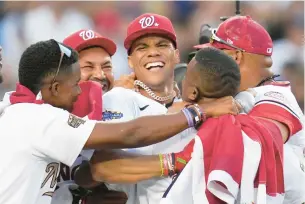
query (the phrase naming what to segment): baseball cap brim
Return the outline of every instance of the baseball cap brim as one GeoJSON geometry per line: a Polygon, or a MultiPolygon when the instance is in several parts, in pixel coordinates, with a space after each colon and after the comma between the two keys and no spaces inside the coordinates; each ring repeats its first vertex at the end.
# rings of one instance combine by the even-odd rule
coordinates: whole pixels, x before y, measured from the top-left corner
{"type": "Polygon", "coordinates": [[[213,47],[219,49],[226,49],[230,50],[235,49],[231,47],[221,43],[215,42],[212,43],[210,43],[200,44],[195,46],[192,48],[198,49],[202,49],[208,47],[213,47]]]}
{"type": "Polygon", "coordinates": [[[103,48],[111,56],[115,54],[117,47],[116,49],[116,44],[111,40],[107,38],[103,37],[97,37],[85,41],[76,47],[75,50],[79,51],[78,52],[84,49],[89,47],[96,46],[103,48]]]}
{"type": "Polygon", "coordinates": [[[137,39],[145,35],[152,34],[157,34],[168,37],[170,39],[175,43],[175,47],[176,45],[176,36],[174,35],[170,32],[166,30],[158,28],[147,28],[134,33],[129,36],[125,39],[124,45],[127,50],[129,50],[130,49],[133,42],[137,39]]]}
{"type": "Polygon", "coordinates": [[[204,43],[206,44],[201,44],[193,46],[193,48],[198,49],[202,49],[208,47],[213,47],[213,45],[209,43],[204,43]]]}

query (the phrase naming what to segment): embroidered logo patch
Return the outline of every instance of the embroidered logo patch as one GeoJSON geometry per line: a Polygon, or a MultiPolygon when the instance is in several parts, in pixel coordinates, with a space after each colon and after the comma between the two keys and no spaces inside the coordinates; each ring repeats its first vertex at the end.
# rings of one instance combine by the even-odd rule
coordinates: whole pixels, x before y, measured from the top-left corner
{"type": "Polygon", "coordinates": [[[78,128],[80,125],[85,123],[85,120],[82,119],[72,114],[70,114],[69,117],[68,121],[68,125],[74,128],[78,128]]]}
{"type": "Polygon", "coordinates": [[[286,100],[283,94],[278,92],[272,91],[265,93],[264,95],[268,97],[270,97],[279,101],[286,102],[286,100]]]}
{"type": "Polygon", "coordinates": [[[119,119],[123,117],[123,114],[121,112],[113,111],[107,111],[107,110],[101,114],[103,114],[103,121],[111,120],[115,119],[119,119]]]}

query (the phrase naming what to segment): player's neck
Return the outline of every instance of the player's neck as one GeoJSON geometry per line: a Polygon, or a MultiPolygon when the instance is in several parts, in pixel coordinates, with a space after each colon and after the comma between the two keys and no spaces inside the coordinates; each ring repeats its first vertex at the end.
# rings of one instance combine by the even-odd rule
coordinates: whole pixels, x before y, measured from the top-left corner
{"type": "MultiPolygon", "coordinates": [[[[174,91],[174,83],[172,80],[172,82],[167,84],[163,87],[157,88],[159,89],[153,89],[149,87],[154,94],[161,97],[166,97],[172,95],[172,94],[174,91]]],[[[170,97],[168,100],[164,101],[159,101],[157,100],[153,97],[145,90],[143,88],[139,87],[139,93],[144,96],[162,104],[166,104],[171,103],[174,97],[170,97]]]]}

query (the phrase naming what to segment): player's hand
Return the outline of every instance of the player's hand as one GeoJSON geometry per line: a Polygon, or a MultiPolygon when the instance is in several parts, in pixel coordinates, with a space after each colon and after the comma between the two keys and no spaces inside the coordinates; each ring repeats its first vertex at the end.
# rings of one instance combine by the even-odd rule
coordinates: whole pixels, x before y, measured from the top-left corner
{"type": "Polygon", "coordinates": [[[74,104],[72,113],[79,117],[83,117],[88,116],[89,119],[96,120],[101,120],[102,118],[102,87],[99,83],[91,81],[87,81],[85,82],[81,82],[79,85],[82,91],[82,92],[78,97],[77,101],[74,104]]]}
{"type": "Polygon", "coordinates": [[[198,103],[198,104],[205,112],[207,117],[216,117],[227,114],[237,115],[240,111],[242,108],[240,104],[231,96],[227,96],[214,100],[216,101],[208,102],[203,101],[203,103],[198,103]]]}
{"type": "Polygon", "coordinates": [[[180,102],[175,102],[172,104],[173,105],[169,107],[167,113],[176,113],[182,110],[186,105],[191,104],[183,101],[180,102]]]}
{"type": "Polygon", "coordinates": [[[128,75],[123,75],[117,80],[115,80],[114,85],[114,87],[122,87],[128,89],[134,89],[134,82],[136,79],[135,73],[134,72],[128,75]]]}

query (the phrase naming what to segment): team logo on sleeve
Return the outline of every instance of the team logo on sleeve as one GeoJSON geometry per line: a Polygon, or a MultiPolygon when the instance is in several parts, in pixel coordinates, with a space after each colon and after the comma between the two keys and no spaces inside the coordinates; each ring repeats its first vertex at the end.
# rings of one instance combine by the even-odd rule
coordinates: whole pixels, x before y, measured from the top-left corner
{"type": "Polygon", "coordinates": [[[123,114],[121,112],[113,111],[106,111],[108,110],[104,111],[103,114],[102,112],[103,118],[104,121],[116,119],[119,119],[123,117],[123,114]]]}
{"type": "Polygon", "coordinates": [[[72,114],[70,114],[69,117],[68,121],[68,125],[74,128],[78,128],[80,125],[85,123],[85,120],[82,119],[72,114]]]}
{"type": "Polygon", "coordinates": [[[266,96],[276,100],[277,101],[278,101],[282,102],[287,103],[287,101],[283,94],[278,92],[272,91],[268,92],[263,95],[266,96]]]}

